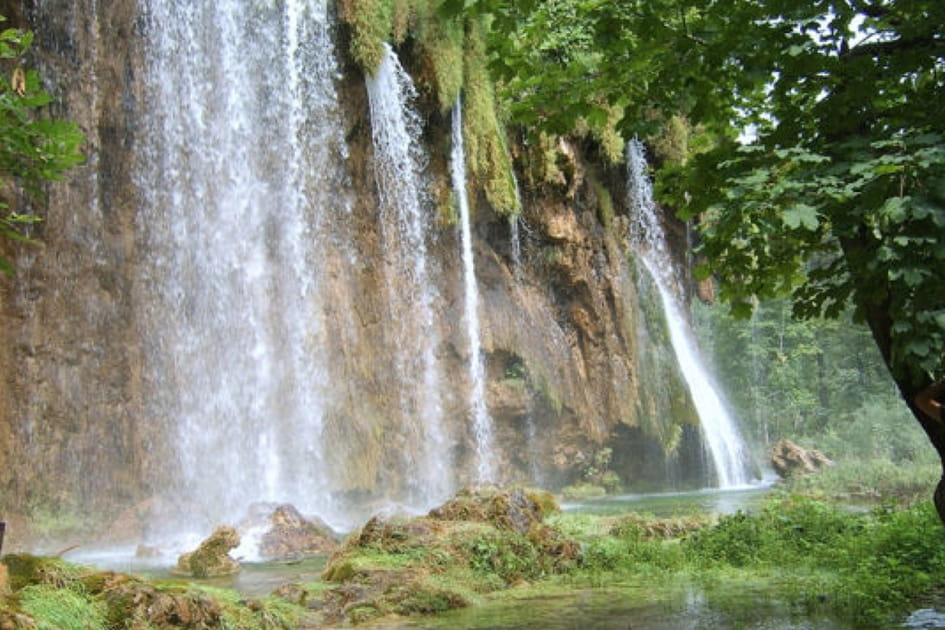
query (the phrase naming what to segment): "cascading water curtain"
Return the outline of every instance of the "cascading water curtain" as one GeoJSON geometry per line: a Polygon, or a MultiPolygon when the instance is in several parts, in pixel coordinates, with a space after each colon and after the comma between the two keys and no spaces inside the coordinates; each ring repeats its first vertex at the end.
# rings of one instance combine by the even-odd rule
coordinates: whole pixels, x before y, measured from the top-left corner
{"type": "MultiPolygon", "coordinates": [[[[146,138],[140,152],[139,182],[143,199],[138,228],[143,262],[137,300],[150,363],[145,377],[147,404],[154,419],[173,425],[180,472],[174,497],[200,507],[208,523],[237,522],[252,501],[286,501],[331,521],[336,511],[324,480],[322,430],[324,404],[330,378],[327,358],[319,353],[325,333],[319,293],[321,228],[326,217],[344,211],[332,180],[344,149],[333,81],[337,72],[324,3],[308,0],[256,4],[251,11],[240,1],[148,0],[146,10],[148,76],[146,138]]],[[[192,517],[187,526],[207,527],[192,517]]]]}
{"type": "Polygon", "coordinates": [[[680,291],[675,277],[674,264],[668,249],[653,197],[651,184],[646,172],[646,160],[642,143],[634,138],[627,147],[629,205],[630,211],[630,239],[634,252],[658,288],[671,342],[679,365],[688,386],[700,420],[704,442],[713,462],[717,485],[723,489],[746,485],[750,479],[750,459],[747,448],[734,422],[713,385],[703,364],[680,299],[680,291]]]}
{"type": "Polygon", "coordinates": [[[387,329],[399,379],[400,413],[406,442],[412,446],[404,450],[407,478],[411,484],[406,499],[416,505],[429,505],[446,497],[452,489],[452,466],[448,457],[449,441],[444,429],[441,402],[442,375],[436,352],[439,341],[435,319],[435,303],[440,295],[431,277],[427,243],[428,229],[433,223],[431,202],[424,179],[426,157],[420,144],[421,130],[420,119],[413,106],[417,94],[410,78],[401,66],[394,51],[385,43],[385,56],[375,75],[367,78],[373,142],[375,178],[380,199],[380,216],[384,234],[389,312],[387,329]]]}

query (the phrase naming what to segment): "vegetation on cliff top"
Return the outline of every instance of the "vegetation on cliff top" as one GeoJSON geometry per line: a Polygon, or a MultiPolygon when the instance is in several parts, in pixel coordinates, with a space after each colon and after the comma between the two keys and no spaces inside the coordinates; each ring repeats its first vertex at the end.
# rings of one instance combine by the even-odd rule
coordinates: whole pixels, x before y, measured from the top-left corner
{"type": "Polygon", "coordinates": [[[408,44],[417,57],[410,62],[415,65],[415,79],[421,92],[431,94],[441,112],[449,111],[462,93],[464,101],[464,132],[468,167],[474,188],[480,190],[493,209],[501,215],[518,215],[520,208],[505,132],[505,125],[499,115],[492,81],[487,68],[488,62],[485,35],[488,31],[484,18],[458,15],[444,16],[439,0],[343,0],[340,5],[340,17],[350,28],[349,52],[362,71],[369,76],[375,73],[383,60],[385,43],[399,46],[408,44]]]}

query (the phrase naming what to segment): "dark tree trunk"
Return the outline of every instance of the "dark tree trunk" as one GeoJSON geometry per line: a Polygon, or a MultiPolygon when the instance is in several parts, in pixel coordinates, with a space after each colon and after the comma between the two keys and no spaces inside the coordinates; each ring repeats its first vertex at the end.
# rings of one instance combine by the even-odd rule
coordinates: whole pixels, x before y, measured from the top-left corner
{"type": "Polygon", "coordinates": [[[924,414],[915,404],[916,395],[930,383],[913,383],[892,369],[890,332],[892,323],[885,305],[877,305],[866,309],[866,319],[883,358],[902,396],[912,413],[924,430],[942,462],[943,474],[933,494],[933,501],[940,519],[945,525],[945,422],[933,419],[924,414]]]}

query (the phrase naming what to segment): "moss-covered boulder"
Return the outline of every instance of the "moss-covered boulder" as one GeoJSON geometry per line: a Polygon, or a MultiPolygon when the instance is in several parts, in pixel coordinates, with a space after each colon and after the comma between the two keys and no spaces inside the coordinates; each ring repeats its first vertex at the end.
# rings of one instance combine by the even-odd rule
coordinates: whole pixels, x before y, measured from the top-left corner
{"type": "Polygon", "coordinates": [[[306,519],[291,504],[277,506],[269,518],[270,528],[260,539],[259,554],[263,557],[271,559],[292,559],[307,556],[332,553],[338,546],[333,533],[325,524],[306,519]]]}
{"type": "Polygon", "coordinates": [[[173,572],[178,575],[200,578],[216,577],[234,574],[240,571],[240,564],[228,555],[230,550],[237,547],[240,542],[240,536],[234,528],[229,526],[219,526],[196,550],[181,555],[173,572]]]}
{"type": "Polygon", "coordinates": [[[166,586],[161,588],[133,577],[118,573],[106,572],[93,575],[85,579],[89,593],[98,597],[106,606],[106,619],[110,628],[190,628],[194,630],[208,630],[222,627],[222,609],[219,602],[207,594],[184,586],[166,586]]]}
{"type": "Polygon", "coordinates": [[[489,486],[465,487],[455,497],[444,504],[430,511],[429,518],[444,521],[471,521],[489,523],[500,529],[512,530],[525,535],[534,526],[542,522],[546,513],[560,510],[550,493],[536,490],[528,490],[520,488],[504,489],[489,486]]]}
{"type": "Polygon", "coordinates": [[[10,595],[0,597],[0,630],[58,629],[64,630],[213,630],[224,628],[247,630],[283,630],[319,627],[320,618],[309,610],[278,598],[245,599],[237,592],[171,581],[154,582],[112,571],[102,571],[70,564],[58,559],[12,553],[4,558],[16,586],[10,595]]]}
{"type": "Polygon", "coordinates": [[[80,573],[81,569],[58,558],[38,556],[26,553],[6,554],[1,561],[8,574],[7,587],[13,591],[18,591],[29,585],[48,584],[60,586],[75,580],[80,573]]]}
{"type": "Polygon", "coordinates": [[[788,439],[781,439],[772,449],[770,455],[770,461],[776,473],[783,478],[814,473],[826,467],[833,466],[833,461],[816,449],[806,449],[788,439]]]}
{"type": "Polygon", "coordinates": [[[487,487],[464,489],[448,502],[420,517],[373,517],[358,531],[353,533],[329,560],[322,574],[324,580],[339,584],[323,595],[325,616],[337,622],[360,622],[377,616],[431,613],[472,604],[480,595],[552,574],[566,572],[576,567],[580,556],[580,546],[543,521],[545,513],[559,509],[550,494],[518,488],[506,489],[487,487]]]}

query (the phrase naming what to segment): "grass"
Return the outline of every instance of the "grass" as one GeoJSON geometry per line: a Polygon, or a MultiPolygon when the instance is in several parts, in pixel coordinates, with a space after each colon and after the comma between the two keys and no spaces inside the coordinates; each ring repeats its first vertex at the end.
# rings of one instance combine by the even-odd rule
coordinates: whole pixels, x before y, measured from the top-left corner
{"type": "Polygon", "coordinates": [[[35,619],[35,630],[106,630],[106,607],[103,602],[94,600],[88,596],[67,588],[62,588],[49,584],[34,584],[23,588],[19,593],[19,605],[22,612],[35,619]]]}

